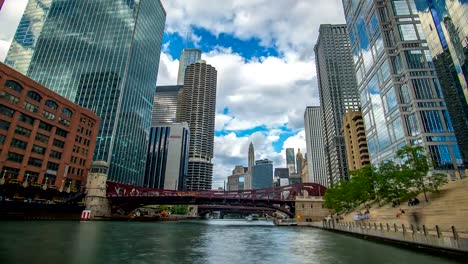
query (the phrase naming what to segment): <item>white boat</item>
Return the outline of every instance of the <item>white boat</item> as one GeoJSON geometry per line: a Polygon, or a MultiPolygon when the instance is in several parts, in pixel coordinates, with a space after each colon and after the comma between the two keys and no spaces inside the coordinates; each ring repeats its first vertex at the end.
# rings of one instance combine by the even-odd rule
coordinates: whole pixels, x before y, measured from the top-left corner
{"type": "Polygon", "coordinates": [[[258,215],[254,214],[248,216],[247,215],[246,220],[250,221],[259,220],[258,215]]]}

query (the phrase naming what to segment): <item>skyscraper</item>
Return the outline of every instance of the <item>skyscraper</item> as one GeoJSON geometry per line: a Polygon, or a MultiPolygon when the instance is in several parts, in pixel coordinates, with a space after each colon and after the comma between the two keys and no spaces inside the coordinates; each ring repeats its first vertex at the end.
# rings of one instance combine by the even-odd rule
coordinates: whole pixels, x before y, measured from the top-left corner
{"type": "Polygon", "coordinates": [[[145,187],[162,189],[179,190],[185,189],[185,181],[188,169],[189,140],[190,136],[188,125],[185,123],[174,123],[170,124],[162,124],[151,128],[150,133],[145,171],[144,185],[145,187]]]}
{"type": "Polygon", "coordinates": [[[300,153],[300,148],[298,148],[298,151],[296,155],[296,173],[301,174],[302,172],[302,167],[304,158],[301,152],[300,153]]]}
{"type": "Polygon", "coordinates": [[[448,1],[418,0],[416,4],[421,23],[437,74],[448,110],[451,118],[454,130],[464,163],[465,169],[468,165],[468,107],[467,103],[468,97],[468,2],[459,0],[448,1]]]}
{"type": "Polygon", "coordinates": [[[354,63],[371,163],[378,164],[383,161],[394,158],[397,150],[408,144],[423,146],[432,161],[435,170],[443,170],[451,174],[453,179],[459,176],[458,169],[463,163],[453,130],[452,124],[443,97],[440,84],[434,69],[429,50],[415,5],[413,0],[398,0],[386,1],[381,4],[377,4],[373,1],[362,0],[358,1],[343,1],[353,54],[354,63]]]}
{"type": "Polygon", "coordinates": [[[264,160],[257,160],[252,168],[252,189],[270,188],[273,187],[273,162],[267,159],[262,159],[264,160]]]}
{"type": "Polygon", "coordinates": [[[166,13],[160,1],[143,0],[139,1],[120,1],[112,0],[90,1],[74,0],[64,1],[54,0],[36,1],[30,0],[27,6],[6,59],[7,63],[43,85],[86,108],[90,109],[100,116],[101,122],[94,156],[95,160],[105,160],[110,163],[109,180],[137,185],[143,185],[146,156],[146,149],[151,121],[152,103],[154,95],[166,13]]]}
{"type": "Polygon", "coordinates": [[[286,160],[287,166],[289,170],[289,174],[294,173],[295,173],[295,161],[294,148],[286,148],[286,160]]]}
{"type": "Polygon", "coordinates": [[[187,122],[190,128],[190,134],[189,161],[187,179],[187,190],[207,190],[211,189],[212,184],[213,164],[210,162],[213,157],[215,114],[216,96],[217,74],[216,69],[202,60],[188,66],[185,73],[184,85],[179,102],[179,107],[180,111],[177,112],[177,118],[178,122],[187,122]]]}
{"type": "Polygon", "coordinates": [[[183,50],[180,57],[179,63],[179,67],[177,80],[177,84],[180,85],[184,85],[184,78],[186,71],[187,66],[194,63],[198,62],[201,58],[201,52],[199,49],[195,49],[191,48],[192,49],[183,49],[183,50]]]}
{"type": "Polygon", "coordinates": [[[349,110],[359,110],[359,103],[356,80],[354,70],[349,38],[346,29],[346,25],[328,25],[320,25],[318,41],[315,46],[315,54],[317,74],[322,118],[324,142],[327,160],[328,176],[328,184],[331,186],[339,181],[348,179],[348,171],[346,161],[346,153],[344,141],[341,128],[343,115],[349,110]]]}
{"type": "Polygon", "coordinates": [[[252,142],[251,141],[249,145],[248,156],[248,174],[246,178],[245,179],[245,189],[247,190],[251,189],[252,185],[252,168],[255,164],[255,158],[254,147],[252,142]]]}
{"type": "Polygon", "coordinates": [[[183,85],[173,85],[169,86],[156,86],[156,93],[154,97],[153,105],[152,120],[152,127],[160,124],[165,124],[172,123],[176,122],[176,116],[178,105],[178,99],[182,89],[183,89],[183,85]]]}
{"type": "Polygon", "coordinates": [[[358,111],[350,111],[345,114],[343,121],[343,130],[346,148],[347,156],[347,160],[348,168],[350,171],[359,169],[366,165],[370,163],[369,155],[365,133],[365,129],[364,124],[362,117],[362,113],[358,111]]]}
{"type": "Polygon", "coordinates": [[[325,151],[323,134],[322,127],[322,119],[321,110],[320,106],[308,106],[305,111],[304,116],[305,129],[307,153],[306,152],[307,158],[308,168],[309,182],[317,183],[322,185],[326,187],[328,186],[328,174],[325,151]]]}

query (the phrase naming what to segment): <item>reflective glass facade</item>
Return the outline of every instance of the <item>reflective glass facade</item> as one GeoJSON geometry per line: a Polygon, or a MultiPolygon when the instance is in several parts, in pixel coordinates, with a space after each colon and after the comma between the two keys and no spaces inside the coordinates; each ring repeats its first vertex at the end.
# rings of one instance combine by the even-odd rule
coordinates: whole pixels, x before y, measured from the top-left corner
{"type": "Polygon", "coordinates": [[[273,187],[273,162],[267,159],[263,159],[265,160],[257,160],[255,165],[252,168],[252,189],[256,189],[269,188],[273,187]]]}
{"type": "Polygon", "coordinates": [[[343,0],[359,91],[371,162],[377,164],[385,160],[392,159],[398,149],[407,144],[420,145],[424,146],[437,170],[445,170],[455,176],[453,172],[463,165],[459,149],[453,132],[453,128],[434,67],[415,4],[413,0],[389,0],[376,3],[371,0],[343,0]]]}
{"type": "Polygon", "coordinates": [[[33,79],[63,96],[97,113],[102,118],[94,158],[96,160],[105,160],[110,163],[109,180],[138,185],[142,185],[153,102],[166,14],[160,1],[140,0],[92,0],[88,1],[76,0],[30,0],[25,11],[6,59],[7,63],[21,71],[33,79]]]}
{"type": "Polygon", "coordinates": [[[416,0],[416,5],[421,22],[422,28],[425,34],[434,65],[436,70],[450,115],[452,119],[454,130],[457,140],[464,162],[464,167],[468,166],[468,105],[467,105],[468,93],[468,1],[452,0],[454,1],[428,0],[416,0]]]}
{"type": "Polygon", "coordinates": [[[184,49],[181,54],[179,62],[179,66],[177,82],[178,85],[183,85],[184,83],[185,69],[186,71],[187,66],[193,63],[195,63],[201,59],[201,51],[198,49],[184,49]]]}
{"type": "Polygon", "coordinates": [[[183,87],[182,85],[174,85],[170,86],[156,86],[156,94],[154,97],[154,101],[152,119],[152,126],[155,126],[159,124],[172,123],[176,122],[176,117],[178,102],[179,95],[183,87]]]}

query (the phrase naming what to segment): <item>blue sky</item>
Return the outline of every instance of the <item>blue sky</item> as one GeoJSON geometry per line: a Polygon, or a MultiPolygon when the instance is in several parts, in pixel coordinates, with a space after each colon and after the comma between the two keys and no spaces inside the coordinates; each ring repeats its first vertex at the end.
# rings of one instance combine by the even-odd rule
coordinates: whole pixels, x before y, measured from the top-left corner
{"type": "MultiPolygon", "coordinates": [[[[178,70],[178,60],[181,50],[185,47],[197,47],[203,51],[202,58],[217,69],[218,73],[214,165],[214,188],[221,186],[235,165],[247,165],[248,144],[252,141],[255,147],[256,159],[268,158],[274,161],[275,167],[282,167],[285,163],[285,147],[301,148],[302,153],[306,153],[303,126],[303,115],[306,105],[318,105],[318,97],[313,48],[318,35],[319,24],[336,23],[344,23],[341,0],[316,1],[312,0],[222,0],[161,0],[167,12],[166,27],[159,67],[158,85],[175,84],[178,70]]],[[[9,25],[0,29],[0,61],[3,61],[27,0],[7,0],[0,14],[0,25],[9,25]]]]}

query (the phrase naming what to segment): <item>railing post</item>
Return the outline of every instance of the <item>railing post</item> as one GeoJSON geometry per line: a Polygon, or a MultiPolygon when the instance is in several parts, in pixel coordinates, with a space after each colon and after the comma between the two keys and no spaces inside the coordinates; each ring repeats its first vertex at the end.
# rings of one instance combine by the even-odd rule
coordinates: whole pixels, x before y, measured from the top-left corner
{"type": "Polygon", "coordinates": [[[368,229],[372,229],[371,224],[370,222],[369,225],[368,229]]]}
{"type": "Polygon", "coordinates": [[[402,228],[404,236],[406,233],[406,229],[404,224],[402,224],[402,228]]]}
{"type": "Polygon", "coordinates": [[[377,226],[375,222],[374,225],[374,229],[377,230],[377,226]]]}
{"type": "Polygon", "coordinates": [[[388,233],[390,230],[390,226],[387,222],[386,224],[388,233]]]}
{"type": "Polygon", "coordinates": [[[427,230],[425,226],[425,225],[422,226],[423,230],[424,236],[427,236],[427,230]]]}
{"type": "Polygon", "coordinates": [[[397,232],[398,230],[396,223],[394,223],[394,231],[397,232]]]}
{"type": "Polygon", "coordinates": [[[414,225],[412,224],[411,223],[410,227],[413,234],[414,236],[415,232],[414,225]]]}
{"type": "Polygon", "coordinates": [[[452,231],[454,239],[457,240],[459,239],[458,233],[455,227],[455,226],[450,227],[452,228],[452,231]]]}
{"type": "Polygon", "coordinates": [[[436,232],[439,239],[441,237],[441,233],[440,229],[438,225],[436,225],[435,228],[436,228],[436,232]]]}
{"type": "Polygon", "coordinates": [[[380,223],[380,230],[383,231],[383,225],[384,224],[380,223]]]}

